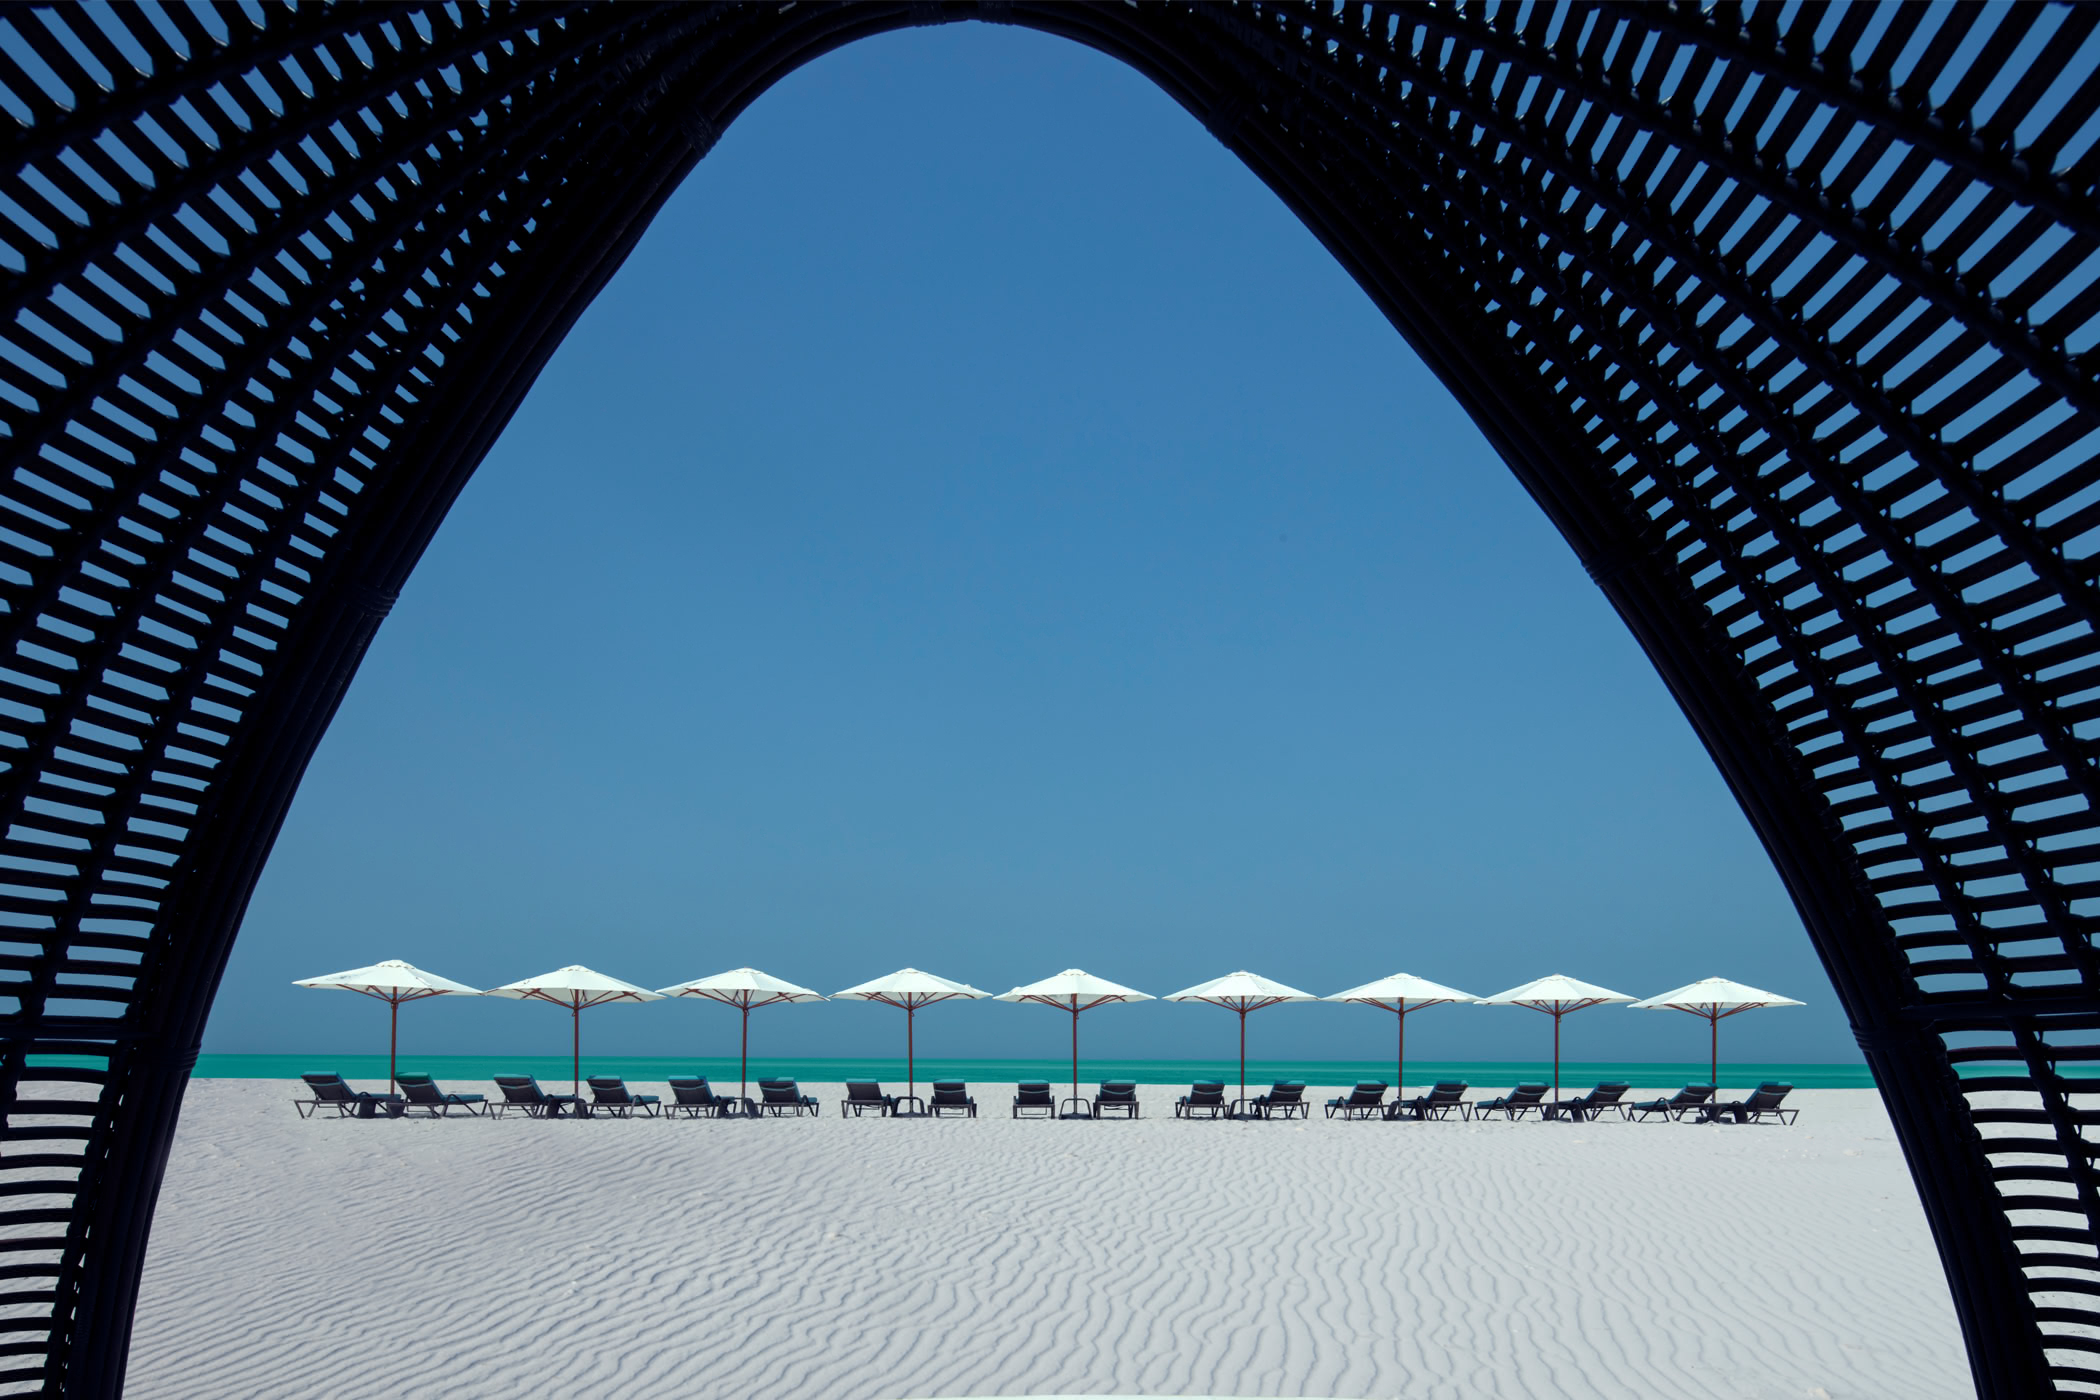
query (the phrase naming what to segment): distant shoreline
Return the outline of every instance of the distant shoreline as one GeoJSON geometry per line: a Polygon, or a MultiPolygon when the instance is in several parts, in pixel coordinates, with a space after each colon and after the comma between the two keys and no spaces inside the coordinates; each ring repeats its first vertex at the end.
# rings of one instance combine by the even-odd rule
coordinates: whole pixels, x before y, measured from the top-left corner
{"type": "MultiPolygon", "coordinates": [[[[385,1079],[388,1065],[385,1054],[205,1054],[200,1056],[193,1078],[294,1079],[306,1071],[332,1071],[354,1080],[385,1079]]],[[[572,1069],[569,1056],[540,1054],[457,1055],[401,1054],[396,1062],[400,1070],[428,1072],[439,1079],[481,1080],[506,1071],[567,1080],[572,1069]]],[[[1800,1088],[1874,1088],[1874,1079],[1865,1063],[1740,1063],[1720,1065],[1722,1088],[1749,1087],[1762,1080],[1785,1080],[1800,1088]]],[[[906,1067],[904,1057],[810,1058],[752,1057],[749,1078],[788,1077],[816,1083],[836,1083],[849,1078],[903,1081],[906,1067]]],[[[1071,1080],[1069,1059],[965,1059],[921,1057],[916,1061],[916,1080],[961,1079],[969,1082],[1010,1083],[1026,1079],[1071,1080]]],[[[1082,1059],[1078,1069],[1082,1084],[1115,1077],[1145,1084],[1184,1084],[1199,1078],[1238,1080],[1238,1061],[1082,1059]]],[[[585,1055],[583,1071],[657,1082],[672,1074],[700,1074],[717,1081],[737,1079],[739,1062],[733,1057],[585,1055]]],[[[1296,1079],[1323,1085],[1392,1078],[1392,1061],[1340,1060],[1249,1060],[1248,1082],[1296,1079]]],[[[1487,1086],[1552,1077],[1552,1063],[1532,1060],[1454,1062],[1410,1059],[1405,1068],[1409,1085],[1451,1078],[1487,1086]]],[[[1623,1078],[1641,1084],[1706,1081],[1707,1062],[1618,1062],[1564,1061],[1559,1069],[1562,1085],[1623,1078]]]]}

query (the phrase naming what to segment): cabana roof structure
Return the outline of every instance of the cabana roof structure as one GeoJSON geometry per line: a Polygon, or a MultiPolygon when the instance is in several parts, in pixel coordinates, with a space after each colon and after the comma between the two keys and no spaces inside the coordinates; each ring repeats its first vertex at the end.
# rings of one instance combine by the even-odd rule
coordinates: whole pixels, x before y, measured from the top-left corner
{"type": "Polygon", "coordinates": [[[2010,1400],[2100,1388],[2100,1168],[2086,1144],[2100,1008],[2095,859],[2100,388],[2093,357],[2100,288],[2093,5],[1053,3],[877,0],[852,5],[482,4],[11,7],[0,14],[4,473],[0,573],[8,947],[0,957],[0,1141],[32,1154],[0,1223],[10,1306],[0,1380],[49,1395],[117,1395],[149,1225],[186,1079],[242,912],[306,764],[404,579],[564,334],[726,125],[787,72],[856,39],[913,25],[979,19],[1057,34],[1132,64],[1239,156],[1307,225],[1475,419],[1639,641],[1729,782],[1796,903],[1883,1091],[1943,1256],[1980,1394],[2010,1400]]]}

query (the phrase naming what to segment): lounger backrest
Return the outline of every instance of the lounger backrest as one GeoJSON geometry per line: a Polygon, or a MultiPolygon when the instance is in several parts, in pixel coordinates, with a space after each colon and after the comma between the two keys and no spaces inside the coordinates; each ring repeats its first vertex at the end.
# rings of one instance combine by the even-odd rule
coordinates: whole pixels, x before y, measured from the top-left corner
{"type": "Polygon", "coordinates": [[[1530,1103],[1542,1100],[1551,1086],[1544,1083],[1519,1083],[1508,1097],[1512,1103],[1530,1103]]]}
{"type": "Polygon", "coordinates": [[[708,1105],[716,1102],[716,1097],[705,1078],[687,1077],[678,1077],[667,1080],[677,1103],[691,1105],[708,1105]]]}
{"type": "Polygon", "coordinates": [[[1618,1101],[1630,1088],[1630,1083],[1621,1081],[1609,1081],[1598,1084],[1588,1097],[1594,1103],[1610,1103],[1618,1101]]]}
{"type": "Polygon", "coordinates": [[[1435,1084],[1429,1097],[1432,1103],[1456,1103],[1469,1091],[1469,1083],[1462,1081],[1445,1081],[1435,1084]]]}
{"type": "Polygon", "coordinates": [[[595,1102],[606,1104],[626,1104],[631,1102],[631,1096],[621,1078],[592,1076],[587,1079],[595,1102]]]}
{"type": "Polygon", "coordinates": [[[802,1096],[795,1080],[791,1079],[782,1080],[762,1080],[760,1084],[764,1102],[771,1104],[777,1103],[798,1104],[802,1096]]]}
{"type": "Polygon", "coordinates": [[[1219,1081],[1197,1081],[1192,1084],[1191,1091],[1188,1097],[1191,1104],[1201,1105],[1208,1104],[1221,1104],[1223,1100],[1223,1083],[1219,1081]]]}
{"type": "Polygon", "coordinates": [[[1280,1081],[1275,1083],[1267,1097],[1271,1104],[1295,1103],[1301,1099],[1306,1086],[1302,1081],[1280,1081]]]}
{"type": "Polygon", "coordinates": [[[400,1089],[410,1103],[423,1104],[444,1103],[445,1096],[428,1074],[399,1073],[395,1078],[400,1089]]]}
{"type": "Polygon", "coordinates": [[[505,1076],[499,1075],[494,1077],[494,1081],[508,1102],[526,1104],[545,1103],[545,1095],[532,1076],[505,1076]]]}
{"type": "Polygon", "coordinates": [[[848,1102],[883,1103],[883,1096],[879,1083],[870,1081],[847,1081],[848,1102]]]}
{"type": "Polygon", "coordinates": [[[932,1100],[933,1104],[954,1105],[966,1104],[968,1098],[966,1083],[959,1081],[937,1081],[932,1084],[932,1100]]]}
{"type": "Polygon", "coordinates": [[[1136,1102],[1136,1087],[1133,1081],[1108,1081],[1101,1084],[1098,1098],[1107,1102],[1136,1102]]]}
{"type": "Polygon", "coordinates": [[[1673,1097],[1671,1103],[1675,1106],[1688,1106],[1700,1104],[1711,1098],[1715,1092],[1715,1086],[1706,1084],[1690,1084],[1673,1097]]]}
{"type": "Polygon", "coordinates": [[[1356,1085],[1351,1097],[1352,1104],[1377,1104],[1382,1102],[1387,1086],[1382,1082],[1373,1082],[1365,1081],[1356,1085]]]}
{"type": "Polygon", "coordinates": [[[1767,1082],[1760,1084],[1745,1102],[1745,1107],[1753,1111],[1767,1111],[1778,1106],[1791,1090],[1793,1086],[1789,1083],[1767,1082]]]}
{"type": "Polygon", "coordinates": [[[1049,1085],[1045,1082],[1025,1082],[1017,1084],[1017,1102],[1022,1106],[1054,1105],[1049,1085]]]}
{"type": "Polygon", "coordinates": [[[354,1101],[355,1094],[338,1074],[306,1073],[301,1076],[318,1102],[341,1103],[354,1101]]]}

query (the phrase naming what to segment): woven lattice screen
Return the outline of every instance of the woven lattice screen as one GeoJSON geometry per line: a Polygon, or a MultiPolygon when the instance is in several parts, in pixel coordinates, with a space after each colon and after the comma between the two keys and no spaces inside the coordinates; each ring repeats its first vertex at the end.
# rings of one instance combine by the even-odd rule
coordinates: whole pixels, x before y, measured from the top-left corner
{"type": "Polygon", "coordinates": [[[1291,204],[1477,418],[1650,653],[1735,789],[1800,907],[1884,1088],[1945,1258],[1983,1394],[2100,1393],[2100,1197],[2088,1135],[2100,1048],[2095,633],[2100,517],[2095,22],[2092,6],[1016,4],[73,7],[0,11],[0,269],[0,415],[8,457],[0,490],[0,738],[6,830],[0,853],[0,1391],[115,1395],[151,1212],[183,1087],[232,935],[303,767],[398,586],[563,332],[725,125],[782,73],[857,36],[969,17],[1027,25],[1103,49],[1156,80],[1291,204]]]}

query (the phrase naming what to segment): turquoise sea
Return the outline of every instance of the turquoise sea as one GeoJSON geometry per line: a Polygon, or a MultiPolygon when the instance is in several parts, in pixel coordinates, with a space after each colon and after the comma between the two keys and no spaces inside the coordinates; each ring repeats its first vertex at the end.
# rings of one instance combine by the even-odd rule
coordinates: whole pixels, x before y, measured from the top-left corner
{"type": "MultiPolygon", "coordinates": [[[[388,1067],[385,1055],[288,1054],[203,1054],[193,1074],[205,1078],[292,1079],[308,1071],[333,1071],[353,1080],[385,1079],[388,1067]]],[[[398,1069],[430,1073],[440,1081],[485,1081],[498,1073],[529,1073],[551,1083],[571,1075],[570,1057],[541,1055],[401,1055],[398,1069]]],[[[752,1057],[749,1077],[791,1077],[811,1083],[836,1083],[848,1078],[903,1082],[904,1058],[777,1058],[752,1057]]],[[[1864,1063],[1722,1064],[1722,1088],[1750,1088],[1762,1080],[1785,1080],[1800,1088],[1872,1088],[1874,1082],[1864,1063]]],[[[1237,1060],[1083,1060],[1079,1067],[1083,1084],[1114,1077],[1149,1084],[1184,1084],[1198,1078],[1237,1080],[1237,1060]]],[[[928,1059],[916,1061],[917,1080],[954,1079],[980,1083],[1010,1083],[1025,1079],[1070,1080],[1070,1061],[928,1059]]],[[[660,1082],[672,1074],[700,1074],[719,1084],[737,1080],[738,1060],[718,1057],[632,1057],[584,1056],[584,1074],[612,1074],[639,1081],[660,1082]]],[[[1481,1089],[1552,1077],[1549,1061],[1462,1062],[1409,1061],[1406,1080],[1413,1086],[1439,1079],[1462,1079],[1481,1089]]],[[[1624,1079],[1643,1087],[1706,1081],[1708,1063],[1569,1062],[1561,1064],[1561,1084],[1582,1086],[1604,1079],[1624,1079]]],[[[1248,1061],[1248,1082],[1297,1079],[1314,1084],[1349,1084],[1361,1079],[1390,1080],[1392,1061],[1248,1061]]]]}

